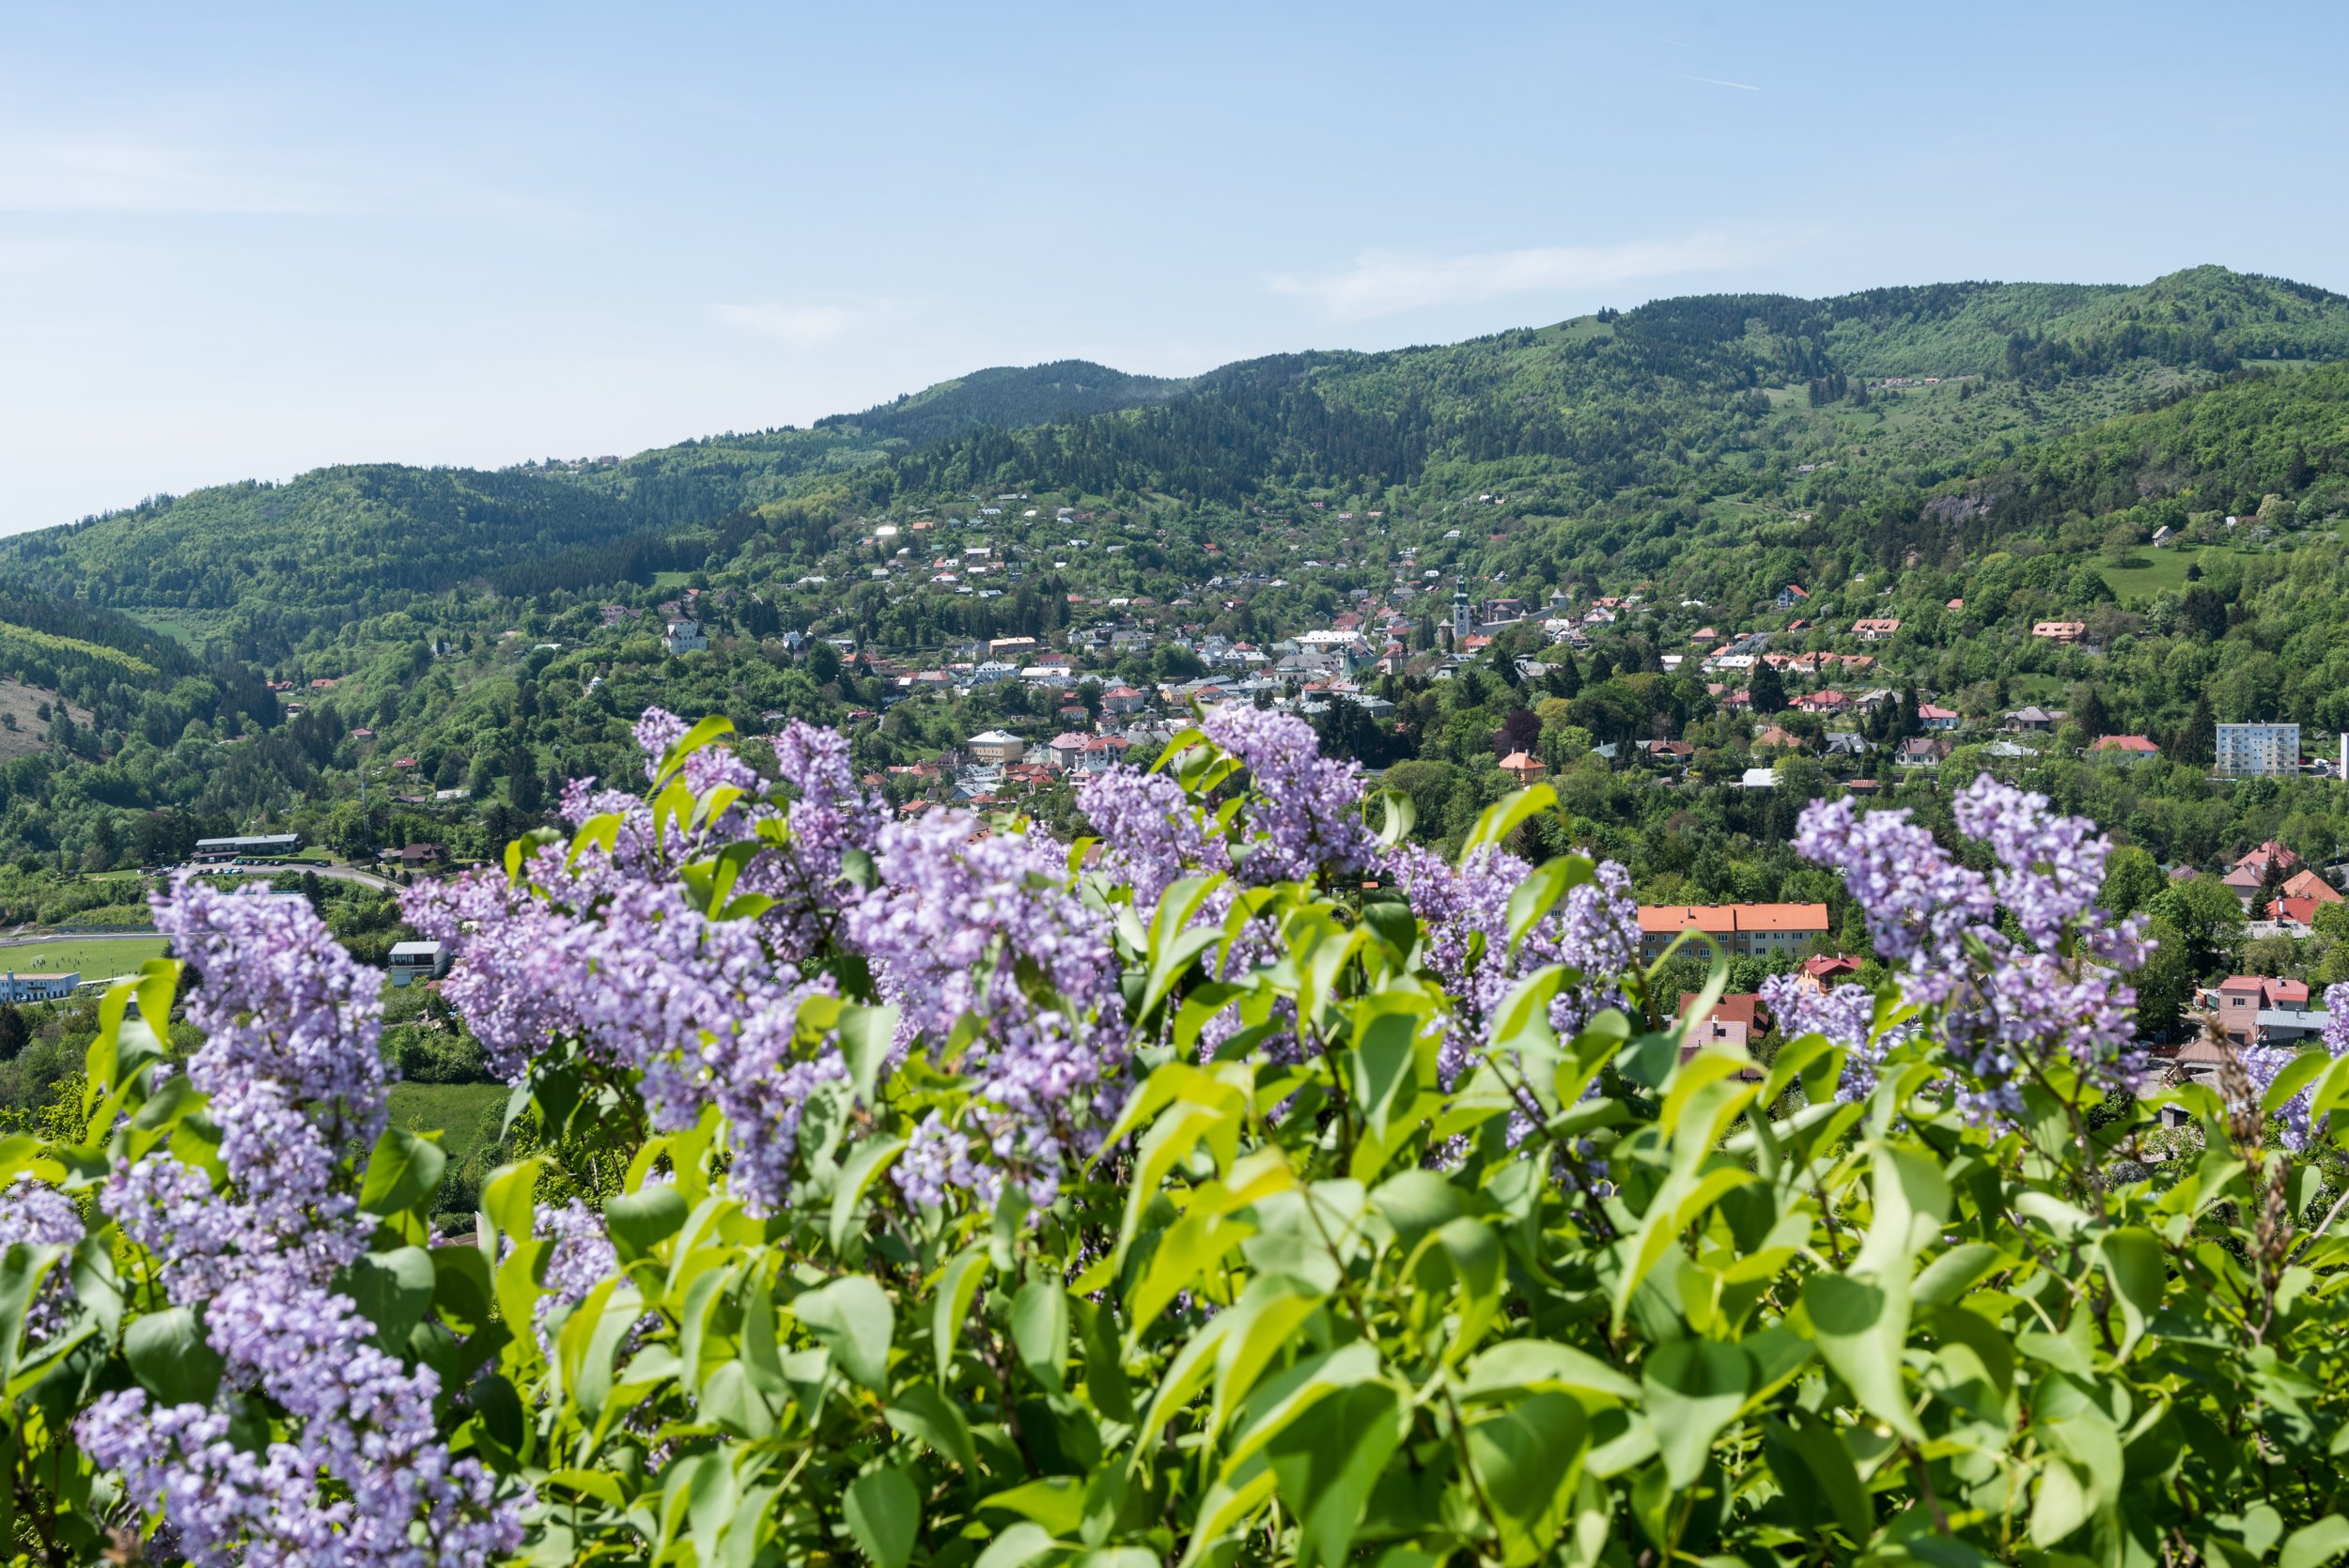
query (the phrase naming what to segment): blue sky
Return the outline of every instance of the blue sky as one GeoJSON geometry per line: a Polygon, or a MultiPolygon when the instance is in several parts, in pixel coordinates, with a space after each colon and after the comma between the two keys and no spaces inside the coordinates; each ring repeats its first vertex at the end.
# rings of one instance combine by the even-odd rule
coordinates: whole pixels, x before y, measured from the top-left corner
{"type": "Polygon", "coordinates": [[[2335,80],[2349,21],[2340,6],[1476,5],[1236,6],[0,6],[0,531],[37,526],[200,485],[359,459],[476,464],[612,452],[852,410],[975,366],[1076,356],[1170,375],[1271,350],[1440,341],[1685,291],[1840,289],[1970,277],[2134,282],[2206,260],[2349,290],[2349,224],[2335,80]]]}

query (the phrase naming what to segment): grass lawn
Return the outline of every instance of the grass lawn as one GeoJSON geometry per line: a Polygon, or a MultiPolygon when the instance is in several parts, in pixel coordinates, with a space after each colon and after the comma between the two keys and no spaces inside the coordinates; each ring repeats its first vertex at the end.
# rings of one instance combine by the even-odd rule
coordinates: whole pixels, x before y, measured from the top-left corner
{"type": "Polygon", "coordinates": [[[85,980],[105,979],[135,971],[146,959],[165,956],[166,943],[162,937],[70,937],[51,940],[0,944],[0,967],[17,972],[78,971],[85,980]]]}
{"type": "Polygon", "coordinates": [[[653,586],[657,588],[680,588],[686,586],[690,581],[692,573],[688,571],[661,571],[653,574],[653,586]]]}
{"type": "Polygon", "coordinates": [[[474,1149],[485,1141],[494,1140],[509,1090],[500,1084],[443,1084],[403,1083],[392,1085],[387,1098],[390,1124],[413,1133],[441,1132],[441,1142],[453,1169],[461,1165],[474,1149]]]}
{"type": "Polygon", "coordinates": [[[2185,587],[2186,567],[2203,555],[2203,546],[2171,546],[2156,551],[2145,546],[2130,551],[2129,557],[2149,562],[2143,567],[2122,567],[2105,564],[2097,568],[2119,599],[2125,604],[2147,598],[2163,590],[2180,591],[2185,587]]]}

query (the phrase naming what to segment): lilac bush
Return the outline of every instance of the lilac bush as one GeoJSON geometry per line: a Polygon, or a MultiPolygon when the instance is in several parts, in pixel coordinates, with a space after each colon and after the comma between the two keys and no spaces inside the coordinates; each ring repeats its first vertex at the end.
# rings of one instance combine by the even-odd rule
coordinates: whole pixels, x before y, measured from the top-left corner
{"type": "Polygon", "coordinates": [[[1955,802],[1972,869],[1904,814],[1808,809],[1799,846],[1843,873],[1893,982],[1823,989],[1778,976],[1762,992],[1790,1049],[1769,1063],[1686,1041],[1619,865],[1572,857],[1537,868],[1484,837],[1457,859],[1370,833],[1358,768],[1322,757],[1298,720],[1237,707],[1214,714],[1148,772],[1113,767],[1078,790],[1097,853],[957,809],[893,822],[833,734],[791,724],[771,738],[777,778],[657,708],[636,725],[648,790],[566,789],[568,836],[533,834],[505,864],[412,891],[409,919],[458,951],[443,991],[484,1042],[539,1151],[490,1177],[471,1231],[429,1231],[443,1163],[431,1142],[386,1129],[375,987],[301,905],[179,885],[158,916],[204,975],[187,1009],[207,1038],[179,1081],[118,1023],[91,1055],[92,1144],[20,1157],[0,1203],[11,1267],[53,1267],[26,1319],[35,1372],[70,1419],[50,1455],[84,1490],[51,1499],[42,1528],[101,1516],[47,1556],[203,1563],[763,1562],[1350,1561],[2179,1561],[2325,1560],[2339,1520],[2327,1434],[2349,1415],[2349,1363],[2326,1305],[2349,1252],[2294,1205],[2338,1174],[2333,1111],[2349,1103],[2349,986],[2321,1052],[2247,1056],[2254,1094],[2295,1075],[2272,1140],[2241,1093],[2162,1092],[2218,1159],[2143,1162],[2127,983],[2143,936],[2094,908],[2106,841],[2039,797],[1980,781],[1955,802]]]}
{"type": "Polygon", "coordinates": [[[368,1343],[375,1329],[334,1281],[366,1252],[374,1222],[358,1213],[359,1181],[384,1120],[384,1074],[377,1049],[380,977],[350,961],[306,902],[222,892],[184,876],[154,902],[157,924],[202,972],[186,1012],[207,1033],[187,1072],[219,1130],[221,1180],[163,1150],[117,1169],[100,1195],[102,1207],[154,1259],[166,1303],[195,1319],[223,1367],[210,1400],[159,1403],[143,1388],[101,1394],[77,1421],[76,1436],[99,1466],[121,1472],[129,1497],[163,1517],[190,1563],[481,1564],[521,1543],[520,1499],[476,1461],[451,1453],[434,1415],[441,1377],[368,1343]],[[257,1409],[275,1413],[260,1449],[229,1438],[257,1409]]]}

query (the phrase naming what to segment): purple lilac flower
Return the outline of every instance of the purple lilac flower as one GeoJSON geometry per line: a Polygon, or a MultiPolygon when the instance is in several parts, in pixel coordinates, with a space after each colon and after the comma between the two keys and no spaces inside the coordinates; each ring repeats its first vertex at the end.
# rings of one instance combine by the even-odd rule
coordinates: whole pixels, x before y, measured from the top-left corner
{"type": "Polygon", "coordinates": [[[1068,890],[1061,859],[1047,842],[1023,835],[989,835],[972,814],[945,809],[883,830],[877,862],[881,885],[847,910],[847,937],[865,956],[880,994],[902,1009],[901,1041],[926,1036],[941,1046],[967,1015],[982,1026],[957,1067],[969,1075],[981,1108],[976,1131],[996,1165],[1019,1172],[1039,1207],[1052,1201],[1065,1159],[1088,1156],[1124,1101],[1127,1046],[1115,961],[1103,915],[1068,890]],[[1048,1005],[1024,990],[1018,972],[1025,967],[1056,1001],[1048,1005]]]}
{"type": "MultiPolygon", "coordinates": [[[[2275,1112],[2281,1142],[2294,1151],[2305,1150],[2311,1137],[2329,1125],[2330,1113],[2312,1127],[2310,1118],[2314,1084],[2302,1088],[2275,1112]]],[[[2301,1054],[2300,1049],[2262,1044],[2245,1048],[2239,1054],[2248,1078],[2261,1099],[2284,1067],[2301,1054]]],[[[2326,989],[2324,999],[2329,1017],[2319,1039],[2329,1056],[2338,1059],[2349,1053],[2349,1020],[2342,1016],[2349,1007],[2349,984],[2335,984],[2326,989]]]]}
{"type": "Polygon", "coordinates": [[[1864,1100],[1874,1091],[1883,1061],[1899,1032],[1878,1039],[1873,1032],[1875,996],[1864,987],[1847,984],[1826,990],[1795,975],[1778,974],[1765,978],[1758,994],[1784,1040],[1817,1032],[1847,1053],[1835,1094],[1840,1101],[1864,1100]]]}
{"type": "Polygon", "coordinates": [[[1595,881],[1573,888],[1525,937],[1514,954],[1509,949],[1508,907],[1512,893],[1532,868],[1523,859],[1490,846],[1479,847],[1456,866],[1423,846],[1408,844],[1388,853],[1384,865],[1424,924],[1423,958],[1452,996],[1470,1032],[1449,1030],[1439,1052],[1439,1070],[1447,1088],[1455,1082],[1480,1043],[1489,1043],[1491,1025],[1513,987],[1525,976],[1553,962],[1568,965],[1581,972],[1552,1000],[1548,1019],[1559,1033],[1571,1035],[1603,1009],[1625,1004],[1615,979],[1637,956],[1640,931],[1627,872],[1612,861],[1598,863],[1595,881]]]}
{"type": "Polygon", "coordinates": [[[1319,757],[1314,730],[1302,719],[1228,703],[1207,717],[1201,727],[1207,737],[1247,766],[1259,797],[1248,808],[1247,820],[1252,839],[1238,868],[1242,878],[1255,884],[1305,879],[1318,874],[1347,876],[1366,871],[1374,862],[1377,845],[1361,819],[1361,777],[1360,764],[1319,757]]]}
{"type": "Polygon", "coordinates": [[[1134,907],[1146,923],[1166,889],[1182,877],[1229,869],[1229,855],[1222,838],[1206,836],[1190,798],[1172,777],[1118,765],[1086,777],[1077,789],[1077,805],[1104,841],[1103,871],[1131,888],[1134,907]]]}
{"type": "Polygon", "coordinates": [[[205,1173],[160,1153],[116,1172],[100,1200],[130,1237],[156,1253],[170,1299],[202,1309],[207,1338],[224,1358],[223,1398],[257,1390],[290,1417],[290,1436],[257,1454],[230,1445],[226,1410],[192,1404],[148,1411],[143,1391],[108,1394],[82,1414],[76,1435],[100,1465],[121,1472],[131,1495],[163,1514],[191,1563],[479,1564],[520,1545],[519,1513],[476,1462],[450,1455],[432,1416],[439,1377],[367,1345],[374,1329],[326,1280],[365,1250],[368,1227],[355,1214],[356,1170],[383,1123],[383,1076],[376,1048],[380,979],[348,958],[306,903],[226,893],[183,877],[156,905],[157,923],[202,973],[187,1013],[209,1035],[189,1068],[223,1133],[224,1191],[205,1173]]]}
{"type": "Polygon", "coordinates": [[[1890,964],[1906,967],[1906,989],[1913,1001],[1943,1001],[1962,972],[1965,936],[1993,920],[1995,900],[1986,880],[1948,858],[1925,829],[1909,822],[1907,808],[1858,815],[1849,797],[1831,802],[1812,802],[1800,816],[1794,846],[1807,859],[1839,868],[1866,920],[1875,950],[1890,964]]]}
{"type": "Polygon", "coordinates": [[[2143,1063],[2133,1046],[2135,992],[2119,976],[2141,965],[2149,949],[2137,919],[2114,924],[2093,903],[2108,845],[2081,819],[2049,815],[2046,798],[2020,791],[1983,776],[1962,791],[1953,805],[1960,829],[1986,843],[2000,864],[1993,881],[1955,863],[1905,811],[1856,814],[1849,799],[1805,808],[1796,845],[1809,859],[1842,869],[1881,957],[1904,968],[1903,987],[1910,1001],[1939,1005],[1938,1039],[1976,1080],[1959,1094],[1961,1108],[1978,1119],[2019,1114],[2022,1084],[2037,1066],[2061,1054],[2086,1079],[2110,1089],[2133,1089],[2142,1078],[2143,1063]],[[1993,924],[2001,903],[2025,935],[2012,939],[1993,924]]]}
{"type": "MultiPolygon", "coordinates": [[[[74,1201],[24,1172],[0,1192],[0,1252],[16,1244],[71,1247],[84,1237],[84,1224],[74,1201]]],[[[28,1343],[50,1339],[64,1328],[71,1294],[70,1282],[61,1267],[52,1267],[24,1315],[23,1332],[28,1343]]]]}
{"type": "Polygon", "coordinates": [[[660,765],[669,747],[687,733],[691,726],[679,716],[658,706],[646,708],[631,730],[631,737],[646,756],[645,768],[648,781],[658,775],[660,765]]]}

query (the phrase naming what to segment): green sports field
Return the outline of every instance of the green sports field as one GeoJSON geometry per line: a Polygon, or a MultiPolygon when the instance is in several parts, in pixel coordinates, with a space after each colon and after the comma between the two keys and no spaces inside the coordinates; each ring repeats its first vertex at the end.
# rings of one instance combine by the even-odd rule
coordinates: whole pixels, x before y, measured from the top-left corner
{"type": "Polygon", "coordinates": [[[0,944],[0,969],[12,972],[45,972],[78,971],[84,981],[104,979],[135,971],[146,959],[165,956],[166,943],[162,937],[68,937],[52,939],[17,941],[0,944]]]}

